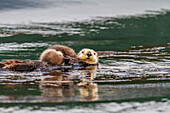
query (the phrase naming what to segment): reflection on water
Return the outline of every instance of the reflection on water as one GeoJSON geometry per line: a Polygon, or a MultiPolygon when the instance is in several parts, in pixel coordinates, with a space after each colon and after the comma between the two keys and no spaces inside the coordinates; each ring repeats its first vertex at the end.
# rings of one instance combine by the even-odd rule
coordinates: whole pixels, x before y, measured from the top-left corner
{"type": "MultiPolygon", "coordinates": [[[[95,72],[97,68],[97,66],[90,66],[86,68],[85,68],[82,70],[74,70],[77,71],[73,73],[67,72],[63,72],[59,71],[53,72],[46,72],[41,75],[41,79],[40,81],[35,80],[34,83],[32,83],[33,81],[28,81],[28,77],[24,80],[18,80],[21,78],[16,78],[16,80],[6,80],[6,82],[4,81],[3,85],[10,88],[12,85],[12,87],[17,89],[18,91],[19,84],[12,83],[12,81],[14,81],[22,84],[23,85],[30,84],[37,84],[38,81],[39,81],[39,88],[41,92],[41,96],[37,96],[39,95],[33,97],[29,96],[30,95],[24,97],[16,95],[12,96],[1,96],[0,102],[54,102],[73,101],[94,101],[98,100],[98,88],[97,83],[93,83],[93,81],[95,77],[95,72]],[[76,73],[78,74],[79,73],[81,75],[75,75],[76,73]]],[[[23,75],[19,75],[18,77],[21,76],[23,75]]],[[[34,88],[31,89],[34,91],[34,88]]],[[[13,75],[8,75],[11,76],[13,75]]],[[[29,75],[24,75],[27,76],[29,75]]],[[[36,79],[35,77],[33,78],[36,79]]]]}
{"type": "Polygon", "coordinates": [[[72,75],[65,75],[60,72],[53,72],[41,75],[43,76],[43,79],[41,79],[40,89],[42,93],[43,102],[44,101],[50,102],[49,101],[52,97],[52,102],[56,102],[71,101],[91,101],[98,100],[98,89],[97,84],[92,82],[92,81],[95,77],[95,70],[98,68],[95,66],[91,66],[87,68],[76,73],[80,73],[81,74],[76,77],[72,76],[73,77],[69,77],[72,75]],[[77,84],[77,79],[79,79],[79,81],[77,84]]]}

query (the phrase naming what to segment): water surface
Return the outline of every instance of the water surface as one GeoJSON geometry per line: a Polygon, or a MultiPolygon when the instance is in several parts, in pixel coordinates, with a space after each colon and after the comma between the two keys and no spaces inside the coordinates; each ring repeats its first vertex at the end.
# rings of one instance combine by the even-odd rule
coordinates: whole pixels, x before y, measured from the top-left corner
{"type": "Polygon", "coordinates": [[[170,2],[167,0],[162,1],[158,0],[141,1],[129,0],[122,0],[118,2],[115,0],[107,0],[107,3],[100,0],[89,1],[77,0],[59,0],[55,1],[53,0],[47,1],[17,0],[13,1],[7,0],[0,0],[3,4],[0,4],[0,60],[1,62],[10,59],[37,60],[42,51],[49,46],[59,44],[71,47],[77,52],[84,48],[91,48],[97,51],[112,51],[112,53],[100,55],[100,65],[87,67],[83,69],[74,69],[45,71],[25,72],[0,71],[0,112],[8,113],[23,112],[90,112],[120,112],[124,113],[143,112],[151,112],[156,113],[169,111],[170,87],[170,35],[169,31],[170,17],[169,7],[170,2]]]}

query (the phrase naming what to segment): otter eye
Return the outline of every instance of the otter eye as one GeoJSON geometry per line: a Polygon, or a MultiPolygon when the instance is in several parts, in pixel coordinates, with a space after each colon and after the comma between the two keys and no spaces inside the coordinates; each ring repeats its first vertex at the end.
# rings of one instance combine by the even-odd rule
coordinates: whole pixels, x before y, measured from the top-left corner
{"type": "Polygon", "coordinates": [[[84,53],[84,51],[81,52],[84,53]]]}
{"type": "Polygon", "coordinates": [[[96,53],[93,54],[96,55],[96,53]]]}

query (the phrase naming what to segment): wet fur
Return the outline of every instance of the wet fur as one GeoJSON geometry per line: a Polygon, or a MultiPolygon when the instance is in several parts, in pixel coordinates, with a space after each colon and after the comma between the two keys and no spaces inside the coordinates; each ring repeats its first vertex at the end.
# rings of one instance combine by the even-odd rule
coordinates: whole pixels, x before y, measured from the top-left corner
{"type": "Polygon", "coordinates": [[[77,56],[79,60],[81,60],[89,64],[98,64],[99,62],[98,54],[94,51],[95,50],[84,48],[86,49],[83,49],[79,52],[77,56]],[[88,53],[92,54],[90,55],[92,56],[88,56],[88,53]]]}
{"type": "Polygon", "coordinates": [[[62,53],[63,52],[57,51],[54,49],[47,49],[41,54],[40,59],[41,62],[46,62],[50,64],[56,65],[60,65],[63,64],[64,60],[64,57],[62,53]]]}
{"type": "Polygon", "coordinates": [[[55,49],[57,51],[61,51],[62,52],[64,57],[70,57],[77,58],[77,56],[74,50],[73,49],[66,46],[60,45],[56,45],[52,46],[46,49],[55,49]]]}
{"type": "Polygon", "coordinates": [[[41,62],[35,61],[29,61],[14,59],[10,59],[12,60],[3,61],[5,62],[0,63],[0,68],[4,69],[5,70],[20,71],[32,71],[36,69],[36,68],[41,66],[44,65],[44,66],[47,65],[41,62]]]}
{"type": "Polygon", "coordinates": [[[19,71],[32,71],[40,67],[47,67],[51,65],[60,65],[64,64],[65,65],[70,65],[77,64],[82,66],[86,66],[90,64],[98,64],[98,56],[96,52],[94,50],[90,49],[84,49],[79,52],[77,56],[74,50],[68,47],[60,45],[56,45],[48,48],[41,54],[40,58],[41,62],[35,61],[27,61],[14,59],[5,61],[5,62],[0,63],[0,68],[8,70],[19,71]],[[90,51],[91,56],[88,56],[87,53],[89,53],[90,51]],[[67,64],[66,63],[67,61],[67,64]]]}

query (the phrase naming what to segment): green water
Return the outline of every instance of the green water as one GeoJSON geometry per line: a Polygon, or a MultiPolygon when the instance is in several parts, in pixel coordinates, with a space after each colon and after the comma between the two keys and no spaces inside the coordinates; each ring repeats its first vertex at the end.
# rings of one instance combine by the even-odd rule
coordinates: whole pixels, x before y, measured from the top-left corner
{"type": "Polygon", "coordinates": [[[77,69],[65,71],[57,70],[54,72],[9,72],[0,70],[0,112],[39,112],[37,111],[46,112],[96,112],[134,112],[135,110],[140,111],[140,108],[145,111],[149,110],[154,112],[159,112],[163,111],[168,112],[169,101],[170,97],[170,40],[170,12],[167,10],[162,10],[154,14],[146,14],[133,16],[111,17],[100,17],[90,20],[79,22],[55,23],[33,23],[30,25],[15,25],[10,27],[10,25],[3,25],[0,29],[1,38],[0,39],[0,62],[10,59],[38,60],[38,59],[42,51],[49,46],[59,44],[71,47],[77,52],[84,48],[91,48],[97,51],[115,51],[115,54],[104,55],[100,56],[100,65],[97,67],[88,67],[82,70],[77,69]],[[54,34],[48,32],[52,30],[56,32],[54,34]],[[86,83],[85,87],[80,85],[86,83]],[[44,31],[42,33],[38,31],[38,30],[44,31]],[[157,107],[162,106],[163,108],[157,107]]]}

